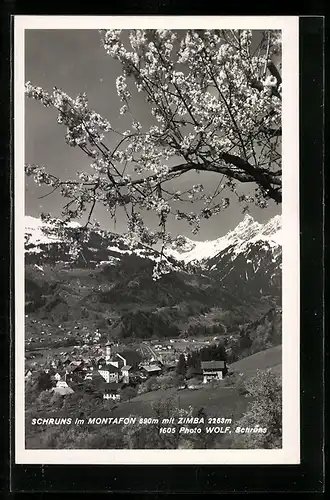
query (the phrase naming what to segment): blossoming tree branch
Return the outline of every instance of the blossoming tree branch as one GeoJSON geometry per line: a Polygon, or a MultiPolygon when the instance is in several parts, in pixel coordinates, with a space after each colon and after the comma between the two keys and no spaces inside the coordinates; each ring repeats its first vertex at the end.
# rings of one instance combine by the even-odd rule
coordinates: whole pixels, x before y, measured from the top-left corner
{"type": "MultiPolygon", "coordinates": [[[[54,87],[51,94],[29,82],[25,83],[27,96],[39,100],[44,106],[56,108],[58,115],[57,121],[66,127],[65,140],[69,146],[80,148],[89,159],[89,168],[70,179],[61,179],[43,166],[27,164],[24,171],[39,184],[47,184],[50,188],[49,194],[57,190],[68,200],[62,211],[63,221],[57,221],[58,225],[87,215],[82,228],[85,232],[94,227],[93,212],[96,204],[104,204],[113,219],[119,206],[126,212],[128,232],[126,236],[132,246],[137,243],[152,247],[161,243],[159,265],[167,260],[163,250],[168,242],[183,244],[180,238],[173,239],[167,230],[169,217],[186,220],[192,227],[193,233],[197,233],[201,222],[224,210],[230,203],[228,192],[246,207],[251,203],[264,208],[270,200],[281,204],[281,106],[282,84],[280,59],[281,51],[281,35],[279,31],[265,31],[252,43],[254,33],[249,30],[189,30],[184,32],[165,30],[100,30],[103,46],[108,55],[121,63],[121,74],[116,81],[119,102],[118,109],[121,115],[128,114],[131,120],[130,130],[117,130],[108,120],[89,108],[86,94],[71,98],[64,91],[54,87]],[[207,173],[212,172],[219,175],[219,181],[211,192],[205,192],[202,184],[189,185],[189,172],[207,173]],[[132,106],[136,92],[141,93],[146,101],[145,108],[150,111],[150,118],[147,125],[141,123],[132,106]],[[158,215],[159,221],[158,230],[152,231],[145,226],[143,214],[151,210],[158,215]],[[187,175],[187,188],[183,192],[176,189],[176,178],[187,175]],[[240,193],[240,186],[251,183],[253,196],[240,193]],[[199,212],[189,210],[195,201],[201,202],[203,207],[199,212]]],[[[57,222],[48,215],[43,217],[52,222],[57,222]]]]}

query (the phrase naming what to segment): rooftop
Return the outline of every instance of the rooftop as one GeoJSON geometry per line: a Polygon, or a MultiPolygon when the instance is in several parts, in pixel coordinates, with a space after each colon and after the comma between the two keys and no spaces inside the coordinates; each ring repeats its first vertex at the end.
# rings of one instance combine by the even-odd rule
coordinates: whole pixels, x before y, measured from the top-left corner
{"type": "Polygon", "coordinates": [[[117,372],[120,370],[117,367],[111,364],[102,363],[99,365],[101,370],[106,371],[112,372],[117,372]]]}
{"type": "Polygon", "coordinates": [[[161,368],[157,365],[143,365],[142,368],[149,372],[150,371],[161,371],[161,368]]]}
{"type": "Polygon", "coordinates": [[[61,395],[65,395],[74,393],[73,389],[69,387],[55,387],[51,390],[54,392],[61,395]]]}
{"type": "Polygon", "coordinates": [[[224,369],[225,367],[225,361],[220,361],[215,360],[211,361],[202,361],[201,364],[201,368],[206,370],[209,369],[224,369]]]}
{"type": "Polygon", "coordinates": [[[121,352],[118,352],[117,355],[125,359],[128,365],[133,366],[138,364],[141,362],[142,358],[141,354],[137,351],[131,350],[129,350],[128,349],[121,352]]]}

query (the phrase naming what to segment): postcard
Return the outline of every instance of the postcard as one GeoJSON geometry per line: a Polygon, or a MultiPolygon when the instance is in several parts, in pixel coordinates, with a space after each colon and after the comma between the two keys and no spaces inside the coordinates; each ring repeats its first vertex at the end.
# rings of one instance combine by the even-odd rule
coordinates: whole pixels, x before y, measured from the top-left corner
{"type": "Polygon", "coordinates": [[[14,16],[15,212],[15,458],[16,464],[300,464],[299,311],[299,264],[298,17],[72,16],[19,16],[14,16]]]}

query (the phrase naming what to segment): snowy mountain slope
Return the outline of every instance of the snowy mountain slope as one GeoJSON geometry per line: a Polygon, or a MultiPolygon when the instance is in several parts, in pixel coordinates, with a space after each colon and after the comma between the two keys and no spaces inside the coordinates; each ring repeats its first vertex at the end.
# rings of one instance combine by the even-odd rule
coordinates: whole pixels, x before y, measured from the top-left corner
{"type": "Polygon", "coordinates": [[[27,264],[41,265],[44,263],[50,263],[54,264],[63,263],[76,267],[94,267],[108,265],[115,265],[122,259],[124,255],[135,256],[145,259],[154,261],[158,259],[158,254],[148,247],[139,244],[134,250],[130,249],[122,240],[121,235],[107,231],[99,230],[91,232],[87,241],[83,241],[81,250],[75,255],[72,249],[72,239],[75,235],[75,229],[80,227],[80,223],[74,222],[67,225],[61,235],[55,235],[50,232],[51,226],[40,219],[29,216],[25,216],[25,260],[27,264]]]}
{"type": "Polygon", "coordinates": [[[214,257],[228,248],[234,246],[236,254],[245,251],[249,245],[262,241],[266,242],[270,246],[275,248],[281,245],[281,216],[276,216],[264,225],[257,222],[249,215],[245,215],[244,219],[239,223],[235,229],[229,232],[224,236],[214,240],[204,241],[193,241],[187,238],[186,243],[183,248],[168,248],[167,254],[173,256],[176,260],[181,260],[187,263],[194,261],[204,262],[214,257]]]}
{"type": "MultiPolygon", "coordinates": [[[[230,251],[232,258],[242,253],[249,253],[253,245],[271,250],[275,258],[281,251],[281,216],[276,216],[265,224],[261,224],[254,220],[250,215],[246,215],[236,228],[218,239],[206,241],[195,241],[185,238],[185,246],[178,248],[172,246],[167,248],[166,255],[171,258],[184,264],[192,263],[201,264],[203,268],[215,268],[214,258],[224,256],[230,251]]],[[[155,260],[158,255],[141,245],[132,250],[122,243],[119,234],[103,231],[93,233],[90,239],[85,246],[85,258],[90,264],[94,263],[103,264],[107,262],[114,264],[123,254],[130,255],[134,254],[140,257],[155,260]]],[[[49,234],[45,234],[42,229],[50,226],[39,219],[26,215],[25,220],[26,254],[39,254],[42,259],[52,255],[54,259],[68,261],[69,244],[63,238],[49,234]]],[[[68,224],[68,232],[80,226],[75,222],[68,224]]]]}
{"type": "MultiPolygon", "coordinates": [[[[36,246],[43,244],[48,244],[61,242],[61,238],[57,236],[49,234],[43,231],[43,228],[50,228],[50,225],[38,218],[30,216],[25,216],[25,231],[26,243],[36,246]]],[[[77,222],[70,222],[67,227],[70,228],[76,228],[80,226],[77,222]]]]}
{"type": "Polygon", "coordinates": [[[234,230],[231,235],[230,241],[236,240],[236,244],[231,244],[214,255],[201,261],[202,267],[208,270],[209,274],[224,287],[228,289],[238,297],[245,299],[250,295],[274,299],[278,304],[281,302],[282,274],[281,218],[277,216],[264,225],[254,223],[251,218],[247,218],[238,226],[239,231],[234,230]],[[245,231],[241,231],[244,226],[245,231]]]}

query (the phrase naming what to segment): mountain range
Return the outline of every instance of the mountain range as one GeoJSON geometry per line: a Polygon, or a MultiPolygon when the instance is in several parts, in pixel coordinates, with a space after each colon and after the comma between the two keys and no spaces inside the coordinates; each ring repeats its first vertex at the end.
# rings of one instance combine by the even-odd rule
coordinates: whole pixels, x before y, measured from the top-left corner
{"type": "Polygon", "coordinates": [[[259,242],[263,242],[274,248],[280,248],[282,243],[281,238],[281,217],[278,215],[273,218],[266,224],[261,224],[255,221],[252,216],[246,214],[243,220],[238,224],[236,228],[228,232],[226,235],[214,240],[199,241],[195,241],[185,238],[186,244],[179,249],[172,248],[168,250],[168,253],[177,259],[186,262],[198,261],[207,263],[208,259],[213,258],[221,252],[231,247],[235,247],[235,254],[241,253],[245,251],[249,245],[259,242]]]}
{"type": "Polygon", "coordinates": [[[197,333],[228,329],[234,332],[238,325],[253,324],[273,310],[280,314],[282,253],[281,238],[281,216],[276,216],[265,224],[261,224],[246,214],[241,222],[224,236],[211,241],[195,241],[185,238],[183,247],[168,246],[165,253],[172,263],[174,271],[153,282],[152,271],[156,256],[153,250],[142,245],[132,250],[123,242],[120,235],[106,231],[94,231],[82,245],[82,251],[73,256],[68,240],[74,236],[77,222],[67,226],[62,237],[47,234],[47,225],[39,219],[25,216],[26,310],[28,314],[27,325],[42,319],[55,325],[59,320],[69,325],[79,320],[91,325],[97,324],[117,337],[132,337],[173,336],[192,331],[197,333]]]}

